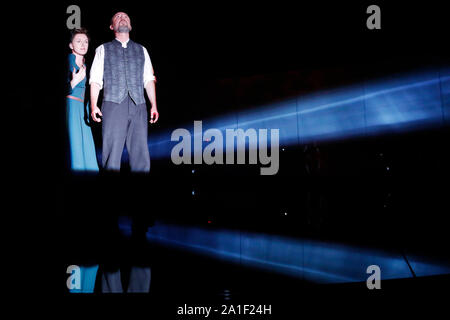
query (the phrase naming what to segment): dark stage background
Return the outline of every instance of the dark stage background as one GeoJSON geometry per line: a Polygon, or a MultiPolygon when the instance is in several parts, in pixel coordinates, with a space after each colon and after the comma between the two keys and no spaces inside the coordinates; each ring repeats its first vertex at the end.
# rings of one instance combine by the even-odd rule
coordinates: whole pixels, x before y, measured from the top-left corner
{"type": "MultiPolygon", "coordinates": [[[[105,181],[94,177],[76,177],[69,173],[64,118],[66,70],[64,66],[69,52],[66,7],[77,3],[81,9],[81,24],[89,30],[91,38],[87,63],[91,64],[96,46],[113,38],[108,26],[113,12],[124,11],[129,14],[133,28],[131,38],[148,48],[158,82],[156,86],[160,120],[148,130],[150,141],[153,133],[176,129],[183,124],[226,113],[235,112],[282,99],[345,86],[425,68],[441,68],[450,65],[450,52],[446,45],[449,28],[445,11],[439,4],[416,5],[406,2],[376,2],[382,10],[382,30],[366,29],[366,9],[372,2],[261,3],[237,2],[184,3],[122,2],[74,1],[48,4],[32,4],[28,9],[30,28],[25,27],[29,46],[43,56],[42,67],[36,66],[46,79],[31,88],[29,97],[16,92],[21,105],[42,111],[47,117],[45,143],[30,142],[30,152],[44,155],[41,168],[35,181],[38,190],[33,196],[40,202],[49,200],[45,210],[38,215],[51,231],[44,235],[53,278],[47,280],[56,295],[66,296],[64,267],[76,260],[92,262],[102,256],[98,230],[106,207],[127,211],[127,200],[115,198],[119,191],[129,196],[140,194],[147,199],[133,213],[159,221],[209,228],[223,228],[320,240],[424,255],[448,263],[448,237],[449,119],[448,115],[439,126],[394,134],[390,133],[376,136],[364,135],[355,138],[317,143],[326,168],[309,174],[305,168],[316,155],[312,145],[296,145],[280,150],[280,170],[276,176],[259,176],[259,166],[243,165],[236,166],[174,165],[168,160],[153,160],[150,178],[137,178],[126,175],[118,179],[105,181]],[[30,98],[44,95],[45,101],[30,98]]],[[[305,292],[286,288],[281,296],[276,291],[295,280],[210,261],[201,257],[158,247],[153,249],[159,260],[155,267],[153,300],[159,294],[180,303],[189,297],[197,297],[197,301],[221,301],[224,287],[232,287],[236,296],[266,302],[304,296],[305,292]],[[174,266],[185,260],[196,261],[181,271],[174,266]]],[[[92,127],[96,143],[100,143],[101,126],[92,127]]],[[[399,281],[392,288],[412,288],[399,281]]],[[[296,282],[300,288],[307,284],[296,282]]]]}

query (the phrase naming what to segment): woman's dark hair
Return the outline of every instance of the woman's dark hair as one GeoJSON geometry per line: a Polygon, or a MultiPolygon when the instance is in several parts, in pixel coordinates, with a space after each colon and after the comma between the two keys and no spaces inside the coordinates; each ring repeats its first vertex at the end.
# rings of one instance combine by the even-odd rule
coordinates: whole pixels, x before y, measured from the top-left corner
{"type": "Polygon", "coordinates": [[[71,31],[70,42],[72,42],[74,38],[77,34],[85,34],[90,42],[90,38],[87,29],[83,28],[77,28],[72,30],[71,31]]]}

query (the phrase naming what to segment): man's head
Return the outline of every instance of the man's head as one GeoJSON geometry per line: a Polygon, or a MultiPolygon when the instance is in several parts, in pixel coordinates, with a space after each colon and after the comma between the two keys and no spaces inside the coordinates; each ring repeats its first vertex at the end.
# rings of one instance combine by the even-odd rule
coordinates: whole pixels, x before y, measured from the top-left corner
{"type": "Polygon", "coordinates": [[[110,29],[114,31],[116,33],[129,33],[132,29],[129,16],[126,13],[122,12],[117,12],[111,19],[110,29]]]}

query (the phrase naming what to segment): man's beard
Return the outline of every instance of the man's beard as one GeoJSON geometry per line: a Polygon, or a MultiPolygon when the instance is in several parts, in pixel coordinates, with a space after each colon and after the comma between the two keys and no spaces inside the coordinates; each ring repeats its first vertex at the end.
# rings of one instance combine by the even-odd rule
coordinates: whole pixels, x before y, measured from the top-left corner
{"type": "Polygon", "coordinates": [[[127,26],[119,26],[117,30],[118,33],[128,33],[130,32],[130,28],[127,26]]]}

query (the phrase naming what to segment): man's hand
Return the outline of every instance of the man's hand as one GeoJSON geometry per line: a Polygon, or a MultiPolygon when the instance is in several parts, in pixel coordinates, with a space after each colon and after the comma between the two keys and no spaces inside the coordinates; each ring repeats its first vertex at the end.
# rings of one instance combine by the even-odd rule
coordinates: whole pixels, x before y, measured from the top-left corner
{"type": "Polygon", "coordinates": [[[152,123],[156,123],[159,117],[159,114],[156,108],[151,108],[150,113],[150,121],[148,122],[152,123]]]}
{"type": "Polygon", "coordinates": [[[101,122],[101,118],[99,118],[103,115],[102,114],[100,110],[97,106],[92,106],[91,110],[91,115],[92,119],[96,122],[101,122]]]}

